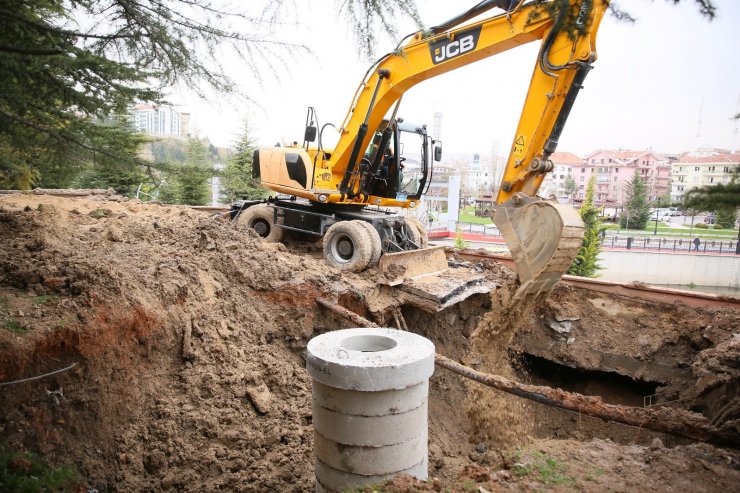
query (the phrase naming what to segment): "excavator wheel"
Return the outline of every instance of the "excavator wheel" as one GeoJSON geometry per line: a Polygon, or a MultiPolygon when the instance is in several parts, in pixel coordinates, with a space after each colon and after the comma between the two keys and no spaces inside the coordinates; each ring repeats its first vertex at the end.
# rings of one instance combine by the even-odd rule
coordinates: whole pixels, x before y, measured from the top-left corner
{"type": "Polygon", "coordinates": [[[420,248],[426,248],[428,245],[428,236],[426,230],[421,221],[414,217],[405,217],[404,219],[408,229],[415,230],[410,234],[414,236],[411,240],[418,244],[420,248]]]}
{"type": "Polygon", "coordinates": [[[556,203],[518,193],[509,200],[495,208],[492,218],[506,241],[514,261],[519,279],[519,287],[514,299],[537,297],[542,294],[546,295],[569,269],[576,257],[582,244],[584,225],[577,211],[569,205],[556,203]]]}
{"type": "Polygon", "coordinates": [[[382,252],[382,245],[379,233],[370,223],[364,221],[360,221],[360,223],[364,228],[367,232],[368,236],[371,246],[371,255],[369,263],[368,268],[374,267],[378,262],[381,256],[382,252]]]}
{"type": "Polygon", "coordinates": [[[360,272],[368,267],[373,251],[370,236],[363,225],[363,221],[353,220],[351,221],[343,221],[333,224],[327,231],[323,240],[323,251],[325,259],[331,266],[343,271],[360,272]]]}
{"type": "Polygon", "coordinates": [[[243,210],[240,214],[237,220],[237,224],[243,227],[250,228],[256,231],[259,236],[272,243],[281,241],[284,235],[284,230],[274,224],[274,210],[267,204],[258,204],[243,210]]]}

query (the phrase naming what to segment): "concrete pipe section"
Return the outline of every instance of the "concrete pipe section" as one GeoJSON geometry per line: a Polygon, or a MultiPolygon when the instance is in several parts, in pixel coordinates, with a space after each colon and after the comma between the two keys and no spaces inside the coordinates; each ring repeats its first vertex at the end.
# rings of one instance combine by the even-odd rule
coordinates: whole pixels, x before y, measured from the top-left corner
{"type": "Polygon", "coordinates": [[[428,381],[434,370],[435,347],[431,341],[413,333],[383,328],[355,328],[326,333],[312,339],[308,344],[307,370],[313,379],[313,408],[316,492],[338,492],[380,482],[403,472],[423,480],[427,478],[428,435],[427,430],[428,381]]]}

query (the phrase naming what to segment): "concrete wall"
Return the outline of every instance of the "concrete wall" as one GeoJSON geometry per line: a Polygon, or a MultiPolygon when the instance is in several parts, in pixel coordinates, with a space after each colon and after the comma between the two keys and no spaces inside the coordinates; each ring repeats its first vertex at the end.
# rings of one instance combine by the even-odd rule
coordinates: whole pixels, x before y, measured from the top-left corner
{"type": "Polygon", "coordinates": [[[625,282],[637,281],[654,284],[687,285],[691,283],[701,286],[712,286],[725,288],[740,289],[740,256],[673,254],[646,252],[602,251],[599,258],[600,265],[604,268],[599,273],[601,279],[625,282]]]}

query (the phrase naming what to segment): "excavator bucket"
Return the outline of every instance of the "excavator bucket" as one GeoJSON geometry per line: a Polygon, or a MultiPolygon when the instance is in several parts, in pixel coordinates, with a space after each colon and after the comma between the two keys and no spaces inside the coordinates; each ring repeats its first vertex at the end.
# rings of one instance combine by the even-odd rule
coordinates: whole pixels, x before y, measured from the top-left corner
{"type": "Polygon", "coordinates": [[[393,287],[402,292],[405,300],[416,307],[431,313],[439,312],[475,294],[487,293],[496,288],[494,284],[486,279],[484,274],[464,266],[449,266],[443,246],[439,246],[383,255],[378,263],[379,283],[393,287]]]}
{"type": "Polygon", "coordinates": [[[535,197],[528,197],[523,194],[518,194],[495,209],[492,219],[499,229],[509,248],[519,277],[519,287],[514,299],[533,297],[548,293],[571,266],[577,255],[582,243],[584,224],[576,210],[571,206],[548,201],[535,197]]]}

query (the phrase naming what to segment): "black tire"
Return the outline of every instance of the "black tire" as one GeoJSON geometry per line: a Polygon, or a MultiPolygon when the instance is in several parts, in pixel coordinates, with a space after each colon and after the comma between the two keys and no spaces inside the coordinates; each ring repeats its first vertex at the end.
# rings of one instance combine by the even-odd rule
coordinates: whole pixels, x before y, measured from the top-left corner
{"type": "Polygon", "coordinates": [[[363,221],[358,221],[364,228],[369,236],[369,239],[371,247],[371,256],[369,261],[368,268],[374,267],[378,262],[381,256],[382,252],[382,245],[379,233],[370,223],[363,221]]]}
{"type": "Polygon", "coordinates": [[[267,204],[257,204],[242,211],[237,220],[237,226],[253,229],[259,236],[272,243],[281,241],[284,235],[284,229],[279,227],[274,224],[274,209],[267,204]]]}
{"type": "Polygon", "coordinates": [[[405,217],[404,220],[406,225],[407,231],[411,240],[415,243],[421,248],[426,248],[428,245],[428,236],[425,228],[421,222],[417,218],[413,217],[405,217]]]}
{"type": "Polygon", "coordinates": [[[372,246],[370,240],[370,236],[361,221],[342,221],[334,224],[327,231],[323,240],[323,251],[325,259],[331,266],[344,271],[359,272],[368,267],[372,253],[372,246]]]}

